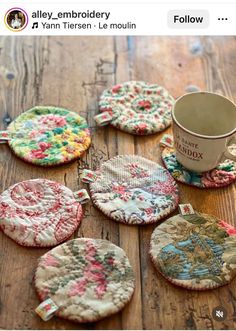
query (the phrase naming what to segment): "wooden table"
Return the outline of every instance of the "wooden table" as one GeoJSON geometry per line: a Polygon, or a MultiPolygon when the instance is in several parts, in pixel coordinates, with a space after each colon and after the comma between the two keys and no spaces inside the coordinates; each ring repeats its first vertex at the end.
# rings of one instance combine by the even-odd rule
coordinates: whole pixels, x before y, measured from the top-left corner
{"type": "MultiPolygon", "coordinates": [[[[158,144],[161,134],[144,137],[137,137],[109,128],[95,128],[93,117],[97,112],[99,96],[104,88],[116,83],[133,79],[159,83],[167,88],[175,98],[192,89],[191,84],[202,90],[220,92],[236,101],[235,69],[236,65],[236,39],[217,37],[82,37],[18,37],[0,38],[0,95],[1,129],[6,128],[7,124],[19,114],[35,105],[57,105],[65,107],[86,116],[92,129],[93,142],[87,154],[80,161],[60,167],[45,169],[27,164],[15,157],[5,145],[0,145],[0,188],[1,192],[11,185],[22,180],[33,178],[48,178],[64,184],[73,190],[83,186],[80,182],[78,176],[82,168],[89,166],[94,170],[103,161],[118,154],[138,154],[160,163],[158,144]]],[[[236,280],[229,285],[212,291],[200,292],[184,290],[171,285],[157,273],[150,261],[148,254],[150,237],[155,225],[141,227],[118,224],[110,220],[97,210],[90,204],[85,207],[85,216],[81,226],[74,237],[82,236],[107,239],[120,246],[127,252],[134,269],[136,277],[136,289],[132,301],[121,313],[94,324],[81,325],[54,318],[46,323],[39,319],[34,312],[38,303],[33,284],[33,277],[38,258],[48,250],[45,249],[29,249],[21,247],[1,233],[0,238],[0,329],[203,329],[234,329],[236,325],[236,280]],[[219,305],[224,306],[229,314],[225,322],[215,322],[211,315],[212,309],[219,305]]],[[[201,212],[211,213],[236,225],[235,196],[235,184],[223,189],[201,190],[180,184],[181,202],[191,202],[194,208],[201,212]]]]}

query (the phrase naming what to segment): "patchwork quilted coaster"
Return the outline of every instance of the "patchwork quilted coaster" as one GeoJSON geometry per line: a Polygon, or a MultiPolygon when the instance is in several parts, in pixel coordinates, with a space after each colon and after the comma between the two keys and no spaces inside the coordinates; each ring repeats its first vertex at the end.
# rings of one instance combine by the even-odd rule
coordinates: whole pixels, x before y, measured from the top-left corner
{"type": "Polygon", "coordinates": [[[177,215],[168,219],[156,228],[152,235],[150,253],[152,261],[157,269],[167,280],[176,285],[195,290],[205,290],[219,287],[228,283],[236,276],[236,229],[225,222],[207,214],[196,213],[191,215],[177,215]]]}
{"type": "Polygon", "coordinates": [[[132,268],[128,259],[124,251],[120,248],[106,240],[96,239],[81,238],[69,241],[53,249],[41,257],[35,275],[35,285],[41,301],[48,300],[53,302],[59,309],[54,313],[59,317],[82,323],[87,322],[95,322],[119,311],[129,302],[134,291],[134,276],[132,268]]]}
{"type": "Polygon", "coordinates": [[[12,150],[17,156],[26,161],[41,166],[50,166],[57,165],[69,162],[81,156],[85,150],[89,147],[91,141],[90,134],[86,121],[86,120],[77,114],[66,109],[54,107],[39,106],[31,109],[23,113],[14,120],[8,127],[7,131],[1,132],[0,137],[1,142],[7,141],[12,150]]]}
{"type": "Polygon", "coordinates": [[[147,224],[156,222],[169,214],[177,207],[178,201],[178,190],[175,182],[166,169],[152,161],[136,155],[124,155],[115,157],[102,164],[101,168],[94,173],[85,170],[85,175],[82,173],[82,180],[89,183],[92,201],[103,213],[113,220],[129,224],[147,224]]]}
{"type": "Polygon", "coordinates": [[[114,86],[110,89],[105,90],[100,98],[99,107],[101,114],[96,116],[95,119],[98,125],[105,125],[109,123],[113,126],[123,131],[137,135],[147,135],[162,131],[170,125],[171,121],[171,111],[174,101],[173,97],[162,87],[155,84],[151,84],[140,81],[130,81],[114,86]]]}
{"type": "Polygon", "coordinates": [[[41,247],[54,246],[70,237],[80,224],[82,217],[82,210],[81,203],[84,203],[87,199],[84,194],[84,190],[73,192],[68,188],[56,182],[44,179],[32,179],[15,184],[5,191],[0,196],[0,229],[9,237],[22,246],[41,247]]]}
{"type": "Polygon", "coordinates": [[[171,174],[177,181],[194,186],[201,188],[218,188],[226,186],[230,184],[236,180],[236,162],[228,159],[219,164],[216,168],[210,171],[199,173],[191,171],[187,169],[178,162],[175,155],[175,150],[172,148],[165,148],[162,152],[162,158],[165,166],[171,174]]]}

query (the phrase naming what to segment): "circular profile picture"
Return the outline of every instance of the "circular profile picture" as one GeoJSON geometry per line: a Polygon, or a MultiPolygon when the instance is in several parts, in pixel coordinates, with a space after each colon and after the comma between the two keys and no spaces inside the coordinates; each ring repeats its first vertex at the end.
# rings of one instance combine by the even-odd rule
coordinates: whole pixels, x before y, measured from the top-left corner
{"type": "Polygon", "coordinates": [[[10,8],[5,15],[5,23],[8,29],[9,29],[14,32],[19,32],[21,31],[27,26],[28,22],[28,16],[26,12],[23,9],[19,8],[10,8]]]}

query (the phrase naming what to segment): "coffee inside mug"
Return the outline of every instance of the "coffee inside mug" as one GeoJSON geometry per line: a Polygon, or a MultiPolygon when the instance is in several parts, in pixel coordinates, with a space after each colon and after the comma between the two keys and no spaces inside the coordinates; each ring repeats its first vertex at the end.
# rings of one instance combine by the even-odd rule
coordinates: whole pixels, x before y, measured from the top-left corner
{"type": "Polygon", "coordinates": [[[224,97],[213,93],[205,92],[198,92],[196,93],[190,93],[185,95],[176,101],[173,113],[173,117],[176,123],[178,124],[186,130],[198,135],[211,137],[229,135],[235,131],[236,123],[236,106],[231,101],[224,97]]]}

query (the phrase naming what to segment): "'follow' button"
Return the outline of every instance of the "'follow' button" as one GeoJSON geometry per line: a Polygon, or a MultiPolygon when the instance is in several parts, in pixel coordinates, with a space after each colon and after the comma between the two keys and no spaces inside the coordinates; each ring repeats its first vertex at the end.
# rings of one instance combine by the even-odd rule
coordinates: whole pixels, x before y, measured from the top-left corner
{"type": "Polygon", "coordinates": [[[206,10],[170,10],[168,13],[168,26],[171,28],[192,28],[196,29],[201,28],[207,28],[209,25],[209,12],[206,10]]]}

